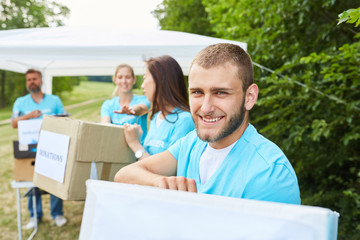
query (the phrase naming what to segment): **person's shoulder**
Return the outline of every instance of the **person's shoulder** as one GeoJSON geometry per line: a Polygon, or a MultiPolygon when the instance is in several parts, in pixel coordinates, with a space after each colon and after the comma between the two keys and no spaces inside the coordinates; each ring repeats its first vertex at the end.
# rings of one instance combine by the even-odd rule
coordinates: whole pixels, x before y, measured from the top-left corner
{"type": "Polygon", "coordinates": [[[197,135],[195,128],[194,130],[193,130],[188,133],[182,138],[181,137],[182,142],[185,142],[187,144],[194,144],[198,142],[201,142],[202,140],[201,141],[197,135]]]}
{"type": "Polygon", "coordinates": [[[44,93],[45,98],[53,100],[60,100],[60,97],[54,94],[48,94],[44,93]]]}
{"type": "Polygon", "coordinates": [[[119,98],[120,97],[116,96],[110,99],[105,100],[103,103],[104,104],[112,104],[117,102],[119,98]]]}
{"type": "Polygon", "coordinates": [[[147,103],[149,102],[146,96],[144,95],[139,95],[133,94],[133,98],[136,103],[147,103]]]}
{"type": "Polygon", "coordinates": [[[27,94],[23,96],[17,98],[16,101],[20,102],[23,101],[28,101],[29,97],[31,97],[30,94],[27,94]]]}
{"type": "Polygon", "coordinates": [[[184,111],[179,109],[178,108],[177,113],[179,117],[179,119],[183,120],[187,121],[185,120],[191,120],[192,122],[192,117],[190,112],[186,111],[184,111]]]}
{"type": "Polygon", "coordinates": [[[278,162],[279,163],[281,161],[286,162],[288,161],[285,155],[281,149],[273,142],[268,139],[259,133],[258,133],[256,129],[253,125],[249,124],[249,125],[244,134],[244,138],[248,145],[253,148],[253,150],[257,152],[260,157],[269,164],[272,163],[278,162]]]}
{"type": "Polygon", "coordinates": [[[147,100],[146,96],[145,95],[141,95],[133,94],[133,98],[137,100],[147,100]]]}
{"type": "Polygon", "coordinates": [[[179,110],[181,109],[177,110],[178,113],[180,117],[185,118],[191,117],[191,113],[189,111],[179,110]]]}
{"type": "Polygon", "coordinates": [[[196,131],[197,130],[192,130],[183,137],[177,140],[173,146],[175,146],[181,149],[184,149],[193,148],[197,143],[202,142],[198,137],[196,131]]]}

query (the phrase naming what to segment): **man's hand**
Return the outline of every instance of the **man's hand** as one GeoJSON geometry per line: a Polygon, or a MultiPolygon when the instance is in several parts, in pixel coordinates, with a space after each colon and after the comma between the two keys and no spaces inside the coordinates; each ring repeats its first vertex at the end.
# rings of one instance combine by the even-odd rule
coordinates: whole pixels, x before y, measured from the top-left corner
{"type": "Polygon", "coordinates": [[[125,114],[134,115],[135,114],[135,110],[131,107],[127,105],[123,105],[121,109],[119,110],[115,110],[112,112],[116,113],[121,114],[125,114]]]}
{"type": "Polygon", "coordinates": [[[35,110],[30,113],[29,114],[29,118],[27,119],[36,118],[37,118],[41,116],[42,114],[43,113],[39,110],[35,110]]]}
{"type": "Polygon", "coordinates": [[[187,178],[180,176],[179,177],[175,176],[168,177],[162,176],[163,177],[158,177],[156,180],[155,186],[158,187],[166,189],[170,189],[175,190],[193,192],[197,192],[197,190],[195,180],[188,178],[187,178]]]}

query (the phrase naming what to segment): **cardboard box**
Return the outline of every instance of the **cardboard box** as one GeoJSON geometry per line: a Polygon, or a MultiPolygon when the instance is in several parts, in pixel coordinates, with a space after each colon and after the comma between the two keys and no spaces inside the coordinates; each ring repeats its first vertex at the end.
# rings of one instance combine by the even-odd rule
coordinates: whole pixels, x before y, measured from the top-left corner
{"type": "Polygon", "coordinates": [[[15,181],[32,181],[33,179],[34,170],[35,162],[35,158],[25,158],[19,159],[15,158],[14,161],[14,177],[15,181]]]}
{"type": "Polygon", "coordinates": [[[14,158],[18,159],[27,158],[35,158],[36,156],[36,150],[37,144],[19,144],[19,141],[15,141],[17,140],[13,141],[14,158]]]}
{"type": "MultiPolygon", "coordinates": [[[[134,153],[128,148],[123,132],[123,127],[111,124],[105,124],[89,122],[67,118],[58,118],[50,116],[44,116],[43,122],[41,128],[37,152],[35,169],[33,181],[36,186],[64,200],[84,200],[86,195],[86,189],[85,182],[90,176],[91,163],[96,162],[97,175],[100,180],[112,181],[117,171],[121,168],[135,161],[134,153]],[[61,134],[61,136],[69,136],[69,140],[66,159],[59,157],[55,154],[51,154],[52,159],[56,159],[56,162],[65,161],[63,181],[54,180],[51,173],[49,177],[39,173],[44,164],[44,161],[39,161],[43,154],[48,149],[41,149],[45,142],[49,142],[44,136],[49,132],[55,134],[61,134]]],[[[50,139],[57,143],[49,145],[53,147],[58,144],[63,144],[57,139],[50,139]]],[[[49,171],[58,171],[52,168],[49,171]]],[[[54,176],[58,173],[54,172],[54,176]]]]}

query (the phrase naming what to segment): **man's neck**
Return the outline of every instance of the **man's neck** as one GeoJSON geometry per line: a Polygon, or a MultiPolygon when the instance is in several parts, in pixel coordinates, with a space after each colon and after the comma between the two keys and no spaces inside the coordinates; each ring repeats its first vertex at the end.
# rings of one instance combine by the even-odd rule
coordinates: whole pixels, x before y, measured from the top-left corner
{"type": "Polygon", "coordinates": [[[241,137],[247,128],[249,124],[249,122],[247,118],[246,118],[237,130],[236,130],[231,134],[215,142],[210,142],[209,144],[212,148],[217,149],[221,149],[225,148],[229,146],[241,138],[241,137]]]}
{"type": "Polygon", "coordinates": [[[37,104],[41,102],[42,101],[44,97],[44,93],[42,93],[42,91],[37,92],[39,93],[30,93],[30,94],[32,98],[37,104]]]}

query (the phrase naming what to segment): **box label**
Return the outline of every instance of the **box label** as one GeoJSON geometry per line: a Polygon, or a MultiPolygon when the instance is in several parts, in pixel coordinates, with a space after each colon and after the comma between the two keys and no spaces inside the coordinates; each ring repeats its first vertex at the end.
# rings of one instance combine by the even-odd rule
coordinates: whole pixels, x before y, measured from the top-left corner
{"type": "Polygon", "coordinates": [[[65,135],[44,130],[41,130],[40,133],[39,142],[37,146],[37,150],[35,168],[35,172],[52,179],[58,182],[63,183],[64,181],[65,171],[67,160],[70,138],[70,136],[65,135]]]}
{"type": "Polygon", "coordinates": [[[30,120],[24,120],[18,121],[18,133],[19,143],[22,144],[35,144],[37,143],[39,138],[39,134],[42,122],[42,119],[34,119],[30,120]]]}

